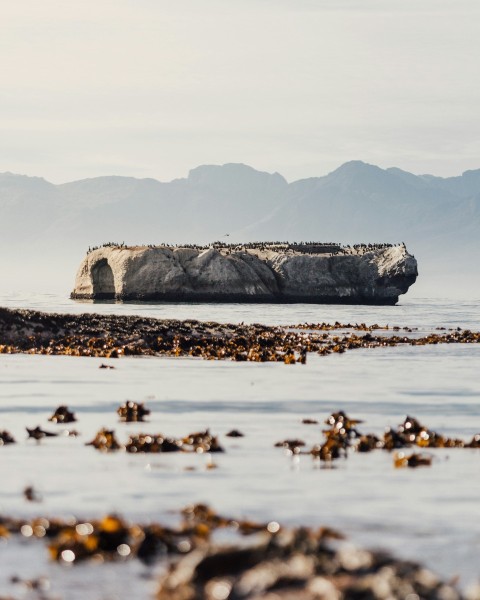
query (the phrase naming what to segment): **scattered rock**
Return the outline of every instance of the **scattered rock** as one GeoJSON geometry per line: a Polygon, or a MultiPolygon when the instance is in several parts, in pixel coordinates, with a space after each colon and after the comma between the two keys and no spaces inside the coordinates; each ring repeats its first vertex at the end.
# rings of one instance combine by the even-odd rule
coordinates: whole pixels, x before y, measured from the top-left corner
{"type": "Polygon", "coordinates": [[[42,499],[41,495],[37,492],[33,486],[28,486],[24,489],[23,494],[26,500],[30,502],[40,502],[43,500],[42,499]]]}
{"type": "Polygon", "coordinates": [[[231,437],[235,438],[244,437],[244,434],[238,430],[234,429],[225,434],[227,437],[231,437]]]}
{"type": "Polygon", "coordinates": [[[74,429],[66,429],[62,431],[61,434],[66,437],[77,437],[81,434],[76,430],[74,429]]]}
{"type": "Polygon", "coordinates": [[[394,454],[394,464],[395,468],[399,468],[410,467],[415,468],[421,466],[431,466],[432,461],[432,457],[428,455],[423,454],[413,453],[407,456],[402,452],[398,452],[394,454]]]}
{"type": "Polygon", "coordinates": [[[442,448],[465,447],[465,443],[461,440],[446,437],[431,430],[421,424],[417,419],[407,416],[404,422],[398,426],[396,432],[390,429],[386,431],[384,438],[384,447],[389,450],[407,447],[414,445],[425,448],[442,448]]]}
{"type": "Polygon", "coordinates": [[[53,414],[48,420],[55,423],[64,424],[69,423],[76,422],[76,418],[73,412],[70,411],[66,406],[62,405],[57,408],[53,414]]]}
{"type": "MultiPolygon", "coordinates": [[[[92,559],[102,562],[137,558],[148,564],[165,555],[177,558],[177,562],[163,571],[156,600],[307,600],[402,599],[409,598],[462,600],[463,596],[452,583],[446,583],[418,563],[398,559],[385,552],[360,549],[345,543],[343,533],[328,527],[283,529],[277,522],[259,523],[222,516],[203,503],[186,507],[182,512],[183,520],[177,528],[157,523],[129,523],[117,515],[108,515],[100,520],[50,519],[39,517],[31,520],[3,517],[0,524],[0,536],[22,535],[26,540],[46,539],[51,558],[66,565],[92,559]],[[241,541],[230,535],[230,545],[220,547],[213,542],[213,534],[221,528],[251,537],[241,541]]],[[[13,583],[22,583],[30,589],[40,589],[42,585],[18,579],[13,583]]]]}
{"type": "Polygon", "coordinates": [[[16,443],[14,438],[13,437],[7,430],[2,430],[4,431],[0,431],[0,446],[16,443]]]}
{"type": "Polygon", "coordinates": [[[121,446],[116,439],[114,430],[109,430],[104,428],[99,431],[96,435],[94,439],[86,444],[88,446],[90,445],[99,450],[107,452],[117,450],[121,448],[121,446]]]}
{"type": "Polygon", "coordinates": [[[32,438],[38,441],[46,437],[53,437],[58,436],[58,433],[51,432],[41,429],[40,426],[35,427],[37,428],[32,429],[26,428],[28,434],[28,438],[32,438]]]}
{"type": "Polygon", "coordinates": [[[118,415],[120,416],[120,420],[126,422],[140,422],[144,421],[144,417],[150,414],[150,410],[146,409],[143,403],[137,403],[132,401],[128,401],[120,406],[117,410],[118,415]]]}
{"type": "MultiPolygon", "coordinates": [[[[331,427],[323,432],[326,441],[314,445],[309,452],[303,452],[302,447],[306,445],[302,440],[289,439],[276,443],[275,447],[283,447],[295,454],[309,454],[315,458],[328,462],[343,457],[347,457],[347,452],[350,448],[360,453],[364,453],[379,449],[394,450],[415,446],[423,448],[480,448],[480,434],[475,435],[469,443],[459,439],[446,437],[425,427],[416,419],[409,416],[395,429],[387,428],[382,439],[373,434],[361,434],[356,426],[363,422],[357,419],[351,419],[343,410],[330,415],[325,422],[331,427]]],[[[395,466],[419,466],[431,464],[431,457],[425,455],[413,454],[407,458],[402,452],[401,458],[394,461],[395,466]]],[[[301,422],[310,423],[311,419],[305,419],[301,422]]]]}
{"type": "Polygon", "coordinates": [[[465,447],[470,448],[480,448],[480,434],[477,434],[473,436],[471,441],[467,444],[466,443],[465,447]]]}
{"type": "Polygon", "coordinates": [[[367,434],[365,435],[361,435],[356,446],[356,450],[359,452],[369,452],[376,449],[383,448],[384,444],[378,437],[372,434],[367,434]]]}
{"type": "Polygon", "coordinates": [[[194,451],[198,453],[209,452],[215,453],[224,451],[218,441],[217,437],[211,435],[209,429],[207,430],[190,434],[183,439],[183,444],[187,447],[183,449],[194,451]]]}
{"type": "Polygon", "coordinates": [[[25,579],[18,576],[12,576],[10,579],[10,583],[23,586],[26,590],[43,593],[50,589],[50,582],[48,578],[44,577],[40,577],[32,579],[25,579]]]}
{"type": "Polygon", "coordinates": [[[394,599],[419,598],[430,600],[441,598],[460,600],[461,594],[452,586],[443,582],[418,564],[397,559],[386,553],[369,551],[339,544],[338,539],[341,535],[329,529],[318,529],[299,528],[265,535],[264,539],[248,545],[224,547],[201,546],[179,561],[161,578],[157,600],[261,600],[341,600],[390,598],[394,599]]]}
{"type": "Polygon", "coordinates": [[[306,445],[303,440],[295,439],[286,439],[275,444],[275,447],[278,447],[286,449],[295,454],[300,453],[301,448],[306,445]]]}
{"type": "Polygon", "coordinates": [[[182,442],[172,438],[166,438],[160,434],[156,435],[139,434],[137,435],[131,435],[126,445],[126,451],[130,453],[162,453],[177,452],[182,450],[182,442]]]}

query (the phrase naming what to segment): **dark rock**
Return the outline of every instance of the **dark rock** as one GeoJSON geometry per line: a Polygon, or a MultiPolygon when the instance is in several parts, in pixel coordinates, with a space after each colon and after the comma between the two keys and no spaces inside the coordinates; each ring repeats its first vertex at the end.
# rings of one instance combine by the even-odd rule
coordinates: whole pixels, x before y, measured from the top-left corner
{"type": "Polygon", "coordinates": [[[73,412],[70,411],[66,406],[62,405],[57,408],[53,414],[48,420],[55,423],[64,424],[74,422],[76,422],[76,418],[73,412]]]}

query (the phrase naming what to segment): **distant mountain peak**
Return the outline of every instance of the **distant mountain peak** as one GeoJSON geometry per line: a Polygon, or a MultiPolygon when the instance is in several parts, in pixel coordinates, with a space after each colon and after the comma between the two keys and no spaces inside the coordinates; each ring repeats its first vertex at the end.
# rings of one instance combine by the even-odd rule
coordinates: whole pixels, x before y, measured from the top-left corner
{"type": "Polygon", "coordinates": [[[51,185],[45,178],[36,176],[30,176],[25,174],[21,174],[13,173],[9,171],[0,172],[0,179],[5,180],[9,180],[38,182],[45,183],[51,185]]]}
{"type": "Polygon", "coordinates": [[[349,172],[356,173],[354,172],[379,171],[384,171],[379,167],[366,162],[359,160],[352,160],[344,163],[339,167],[331,173],[340,172],[349,172]]]}
{"type": "Polygon", "coordinates": [[[195,184],[202,183],[219,185],[246,184],[253,181],[258,183],[260,180],[269,181],[274,181],[278,184],[288,185],[283,176],[276,172],[272,174],[264,171],[259,171],[248,165],[241,163],[228,163],[221,165],[201,165],[189,171],[188,181],[195,184]]]}
{"type": "Polygon", "coordinates": [[[473,176],[477,177],[480,176],[480,169],[469,169],[471,170],[467,170],[462,173],[462,176],[473,176]]]}

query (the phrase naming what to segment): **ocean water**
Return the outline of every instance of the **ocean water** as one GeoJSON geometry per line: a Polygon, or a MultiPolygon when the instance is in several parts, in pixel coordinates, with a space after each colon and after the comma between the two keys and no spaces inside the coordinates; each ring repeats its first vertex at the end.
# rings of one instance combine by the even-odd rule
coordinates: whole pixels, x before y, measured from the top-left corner
{"type": "MultiPolygon", "coordinates": [[[[8,429],[19,443],[0,448],[0,514],[95,517],[114,511],[130,519],[176,521],[180,507],[193,502],[206,502],[225,515],[263,520],[276,520],[285,525],[328,525],[341,529],[352,543],[388,549],[403,557],[421,561],[445,578],[458,577],[463,588],[479,580],[480,523],[478,504],[480,493],[480,450],[456,449],[428,451],[433,457],[432,467],[395,470],[390,452],[352,453],[325,469],[307,456],[293,458],[273,444],[286,438],[301,438],[310,446],[322,440],[322,423],[332,411],[343,410],[362,421],[360,431],[381,435],[385,427],[398,425],[409,414],[437,432],[467,440],[480,431],[480,345],[440,345],[359,350],[324,357],[309,355],[306,365],[241,363],[165,358],[125,358],[113,361],[88,358],[0,355],[0,429],[8,429]],[[126,441],[130,433],[141,432],[179,436],[208,427],[220,440],[226,453],[211,456],[182,454],[133,456],[125,453],[102,454],[85,445],[101,427],[114,428],[120,441],[126,441]],[[58,437],[37,443],[26,439],[25,426],[63,430],[46,419],[59,404],[67,404],[77,414],[79,438],[58,437]],[[115,409],[127,399],[144,402],[152,412],[146,424],[119,424],[115,409]],[[21,490],[32,484],[44,498],[41,503],[25,502],[21,490]],[[240,429],[246,437],[229,438],[224,435],[232,428],[240,429]],[[302,418],[319,419],[320,425],[303,425],[302,418]],[[114,365],[114,370],[99,370],[101,361],[114,365]],[[212,460],[217,468],[207,468],[212,460]]],[[[255,322],[285,324],[325,321],[410,326],[426,332],[440,326],[480,330],[480,303],[433,300],[405,300],[395,307],[288,305],[234,305],[78,303],[58,296],[0,296],[0,305],[60,312],[92,312],[149,315],[160,318],[191,318],[224,322],[255,322]]],[[[50,563],[42,543],[23,540],[0,543],[0,595],[19,592],[10,582],[11,575],[51,577],[52,591],[62,598],[109,598],[150,597],[156,586],[156,573],[134,561],[98,567],[86,564],[69,568],[50,563]]]]}

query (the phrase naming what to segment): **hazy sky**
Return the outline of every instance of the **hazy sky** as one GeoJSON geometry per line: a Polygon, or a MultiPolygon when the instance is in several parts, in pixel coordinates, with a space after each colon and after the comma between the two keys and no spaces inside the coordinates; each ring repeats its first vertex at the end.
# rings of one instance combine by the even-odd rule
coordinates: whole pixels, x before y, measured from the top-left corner
{"type": "Polygon", "coordinates": [[[398,166],[416,173],[451,175],[480,166],[480,2],[476,0],[179,0],[41,0],[3,0],[0,21],[0,170],[43,176],[55,182],[109,174],[168,179],[185,176],[190,168],[206,163],[245,162],[261,170],[279,171],[289,179],[325,174],[347,160],[358,159],[384,166],[398,166]]]}

